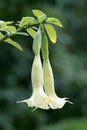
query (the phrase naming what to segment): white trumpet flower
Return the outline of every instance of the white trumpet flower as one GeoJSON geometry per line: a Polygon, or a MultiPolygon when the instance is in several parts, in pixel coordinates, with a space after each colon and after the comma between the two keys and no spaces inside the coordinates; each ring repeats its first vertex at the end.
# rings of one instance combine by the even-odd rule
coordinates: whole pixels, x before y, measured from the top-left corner
{"type": "Polygon", "coordinates": [[[26,104],[30,107],[40,108],[45,109],[49,109],[49,104],[52,103],[51,99],[49,98],[48,97],[45,93],[43,87],[43,73],[41,61],[40,56],[40,54],[36,54],[38,55],[35,55],[34,62],[33,63],[31,76],[32,82],[33,92],[31,97],[22,101],[18,101],[17,103],[23,102],[28,103],[26,104]]]}
{"type": "Polygon", "coordinates": [[[56,95],[54,87],[54,81],[52,69],[50,64],[49,59],[48,60],[44,60],[43,70],[44,80],[44,86],[46,95],[50,98],[53,102],[52,102],[49,104],[52,109],[56,109],[59,108],[59,109],[63,107],[64,106],[66,102],[68,102],[72,104],[73,103],[67,100],[69,98],[64,97],[66,98],[61,98],[56,95]]]}

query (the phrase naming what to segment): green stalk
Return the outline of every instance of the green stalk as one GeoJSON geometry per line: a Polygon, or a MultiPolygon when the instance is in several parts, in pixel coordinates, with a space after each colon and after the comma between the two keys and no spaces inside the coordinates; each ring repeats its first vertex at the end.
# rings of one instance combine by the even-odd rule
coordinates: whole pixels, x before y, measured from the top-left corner
{"type": "Polygon", "coordinates": [[[44,61],[47,61],[49,57],[48,44],[48,40],[46,35],[43,29],[42,34],[42,54],[44,61]]]}
{"type": "Polygon", "coordinates": [[[54,79],[52,70],[49,59],[49,55],[48,44],[48,40],[43,27],[42,28],[42,55],[44,60],[43,65],[43,71],[44,81],[44,85],[45,91],[48,97],[49,96],[55,94],[54,85],[54,79]]]}

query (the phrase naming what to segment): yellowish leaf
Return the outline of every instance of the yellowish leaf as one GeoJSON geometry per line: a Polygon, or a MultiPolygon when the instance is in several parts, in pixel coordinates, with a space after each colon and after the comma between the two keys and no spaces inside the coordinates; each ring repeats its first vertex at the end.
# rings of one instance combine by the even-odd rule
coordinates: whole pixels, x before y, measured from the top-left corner
{"type": "Polygon", "coordinates": [[[48,36],[52,43],[56,43],[57,37],[56,32],[53,26],[49,24],[45,24],[45,26],[48,36]]]}

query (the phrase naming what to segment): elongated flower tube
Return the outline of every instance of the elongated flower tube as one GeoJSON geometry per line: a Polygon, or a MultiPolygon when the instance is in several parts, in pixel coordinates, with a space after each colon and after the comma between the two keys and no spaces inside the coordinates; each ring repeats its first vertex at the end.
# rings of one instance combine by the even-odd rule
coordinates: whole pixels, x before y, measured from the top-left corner
{"type": "MultiPolygon", "coordinates": [[[[37,44],[37,43],[36,43],[35,42],[35,40],[33,44],[36,44],[38,45],[33,45],[34,49],[33,47],[35,55],[34,62],[33,62],[31,75],[32,83],[33,92],[31,97],[28,99],[21,101],[20,101],[17,103],[23,102],[27,103],[29,107],[33,107],[45,109],[49,109],[49,104],[52,102],[45,93],[43,87],[43,73],[41,61],[40,56],[40,49],[39,45],[40,46],[41,42],[42,41],[37,41],[40,42],[40,43],[37,44]]],[[[35,34],[38,36],[37,39],[41,37],[40,32],[39,35],[35,34]]]]}
{"type": "Polygon", "coordinates": [[[66,102],[68,102],[72,104],[73,103],[67,100],[69,98],[60,98],[56,95],[54,85],[54,79],[52,70],[51,65],[49,60],[48,45],[48,41],[46,36],[43,32],[42,39],[42,53],[44,61],[43,65],[43,69],[44,81],[44,86],[46,95],[52,100],[53,100],[53,102],[49,104],[52,109],[56,109],[59,108],[59,109],[63,107],[66,102]]]}

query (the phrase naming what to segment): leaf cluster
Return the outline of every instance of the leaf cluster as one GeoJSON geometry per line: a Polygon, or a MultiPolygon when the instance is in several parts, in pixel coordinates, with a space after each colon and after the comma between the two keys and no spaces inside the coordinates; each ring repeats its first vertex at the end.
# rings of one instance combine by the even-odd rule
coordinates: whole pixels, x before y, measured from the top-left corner
{"type": "Polygon", "coordinates": [[[33,38],[35,37],[36,32],[38,29],[40,25],[44,25],[43,26],[45,29],[46,33],[47,33],[49,38],[52,43],[56,43],[57,37],[56,31],[54,27],[52,26],[55,25],[59,27],[63,27],[60,21],[59,20],[59,19],[52,17],[47,17],[47,15],[43,12],[39,10],[32,10],[32,12],[34,16],[35,17],[28,17],[30,16],[24,17],[20,20],[22,21],[18,21],[15,25],[13,21],[5,21],[7,22],[0,20],[0,41],[3,41],[7,43],[12,45],[18,49],[22,51],[23,50],[21,46],[16,41],[12,40],[11,36],[12,37],[14,35],[19,35],[17,34],[21,35],[30,36],[33,38]]]}
{"type": "Polygon", "coordinates": [[[63,26],[59,20],[59,19],[52,17],[47,17],[47,15],[43,12],[39,10],[32,10],[32,12],[35,17],[36,18],[32,17],[23,17],[21,21],[19,22],[19,26],[20,28],[24,28],[30,36],[34,38],[35,36],[35,32],[36,32],[38,28],[37,27],[41,25],[43,25],[43,26],[45,29],[51,42],[54,43],[56,43],[57,38],[56,31],[53,26],[54,25],[58,26],[59,27],[63,27],[63,26]]]}

